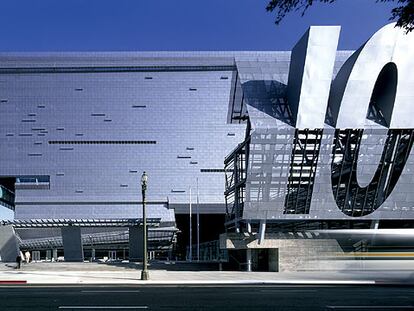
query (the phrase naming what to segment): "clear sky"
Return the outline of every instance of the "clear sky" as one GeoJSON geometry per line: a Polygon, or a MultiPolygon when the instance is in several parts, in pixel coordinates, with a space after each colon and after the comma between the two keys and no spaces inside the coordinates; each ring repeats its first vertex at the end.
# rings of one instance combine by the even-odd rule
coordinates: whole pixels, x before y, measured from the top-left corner
{"type": "Polygon", "coordinates": [[[290,50],[296,42],[310,25],[343,25],[339,49],[355,49],[379,28],[389,22],[391,4],[378,3],[374,0],[338,0],[334,5],[318,4],[311,8],[302,19],[299,13],[292,14],[278,26],[273,24],[274,16],[265,11],[267,0],[99,0],[0,0],[0,51],[108,51],[161,50],[290,50]]]}

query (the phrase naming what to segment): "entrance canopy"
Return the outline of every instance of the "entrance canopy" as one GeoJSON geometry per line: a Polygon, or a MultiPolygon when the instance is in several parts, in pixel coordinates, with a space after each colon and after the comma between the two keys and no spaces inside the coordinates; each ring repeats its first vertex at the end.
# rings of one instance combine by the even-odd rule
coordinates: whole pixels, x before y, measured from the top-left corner
{"type": "MultiPolygon", "coordinates": [[[[11,225],[15,228],[57,228],[70,226],[85,227],[120,227],[143,226],[143,218],[135,218],[127,219],[30,219],[8,220],[2,220],[1,223],[3,225],[11,225]]],[[[161,222],[161,218],[147,218],[147,226],[152,227],[158,227],[161,222]]]]}

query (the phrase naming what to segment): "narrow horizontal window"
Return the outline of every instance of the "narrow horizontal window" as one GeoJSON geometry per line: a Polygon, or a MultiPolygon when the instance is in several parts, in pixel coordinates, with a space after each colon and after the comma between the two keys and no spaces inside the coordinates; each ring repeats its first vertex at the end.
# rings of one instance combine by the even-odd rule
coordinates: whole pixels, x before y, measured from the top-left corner
{"type": "Polygon", "coordinates": [[[0,103],[7,103],[8,101],[8,99],[0,99],[0,103]]]}
{"type": "Polygon", "coordinates": [[[14,134],[12,133],[7,133],[6,136],[14,136],[14,134]]]}
{"type": "Polygon", "coordinates": [[[129,173],[138,173],[138,171],[136,170],[129,170],[129,173]]]}
{"type": "Polygon", "coordinates": [[[158,142],[154,141],[105,141],[97,140],[99,141],[81,140],[75,140],[73,141],[65,140],[63,141],[48,141],[49,144],[100,144],[104,145],[121,144],[155,144],[158,142]]]}
{"type": "Polygon", "coordinates": [[[42,145],[42,142],[34,142],[34,145],[42,145]]]}
{"type": "Polygon", "coordinates": [[[45,130],[47,129],[43,128],[32,127],[32,131],[43,131],[41,132],[47,131],[45,130]]]}
{"type": "Polygon", "coordinates": [[[91,113],[91,116],[97,117],[106,116],[106,114],[104,113],[91,113]]]}
{"type": "Polygon", "coordinates": [[[0,71],[3,74],[11,74],[34,73],[88,73],[102,72],[106,73],[113,72],[144,72],[148,73],[157,72],[192,72],[205,71],[209,72],[214,71],[236,71],[237,67],[234,65],[207,65],[193,66],[189,65],[185,66],[175,65],[162,65],[160,66],[112,66],[108,67],[102,66],[70,67],[67,66],[63,67],[43,67],[5,68],[1,68],[0,71]]]}
{"type": "Polygon", "coordinates": [[[112,119],[104,119],[104,122],[112,122],[112,119]]]}
{"type": "Polygon", "coordinates": [[[60,127],[61,128],[56,128],[57,131],[64,131],[64,128],[60,127]]]}
{"type": "Polygon", "coordinates": [[[83,136],[85,134],[81,133],[76,133],[75,136],[83,136]]]}
{"type": "Polygon", "coordinates": [[[83,88],[75,88],[75,91],[83,91],[83,88]]]}
{"type": "Polygon", "coordinates": [[[129,186],[126,184],[121,184],[120,187],[124,187],[125,188],[129,186]]]}
{"type": "Polygon", "coordinates": [[[32,134],[30,133],[20,133],[19,136],[32,136],[32,134]]]}
{"type": "Polygon", "coordinates": [[[36,120],[32,119],[24,119],[20,122],[30,123],[31,122],[36,122],[36,120]]]}
{"type": "Polygon", "coordinates": [[[153,77],[147,76],[145,78],[146,80],[150,80],[154,78],[153,77]]]}
{"type": "MultiPolygon", "coordinates": [[[[200,172],[205,173],[221,173],[225,172],[227,171],[225,169],[200,169],[200,172]]],[[[233,170],[228,169],[227,172],[231,172],[233,170]]]]}
{"type": "Polygon", "coordinates": [[[187,147],[186,150],[191,151],[195,149],[192,147],[187,147]]]}
{"type": "Polygon", "coordinates": [[[132,108],[146,108],[146,105],[132,105],[132,108]]]}
{"type": "Polygon", "coordinates": [[[229,78],[227,76],[223,76],[219,79],[226,80],[229,78]]]}
{"type": "Polygon", "coordinates": [[[172,193],[184,193],[187,191],[183,190],[171,190],[172,193]]]}
{"type": "Polygon", "coordinates": [[[28,116],[31,117],[37,116],[37,114],[35,113],[29,113],[28,116]]]}
{"type": "Polygon", "coordinates": [[[191,156],[177,156],[177,159],[191,159],[191,156]]]}
{"type": "Polygon", "coordinates": [[[45,108],[47,106],[43,105],[39,105],[36,107],[41,108],[45,108]]]}
{"type": "Polygon", "coordinates": [[[35,157],[42,156],[42,153],[29,153],[28,156],[35,157]]]}
{"type": "Polygon", "coordinates": [[[83,193],[85,191],[81,190],[77,190],[74,192],[79,193],[83,193]]]}
{"type": "Polygon", "coordinates": [[[62,176],[66,175],[62,172],[58,172],[57,174],[56,172],[56,176],[62,176]]]}
{"type": "Polygon", "coordinates": [[[197,91],[197,88],[189,88],[189,91],[197,91]]]}
{"type": "Polygon", "coordinates": [[[190,161],[190,164],[195,165],[193,164],[198,164],[198,162],[194,161],[190,161]]]}
{"type": "Polygon", "coordinates": [[[72,147],[60,147],[59,150],[64,150],[62,151],[69,150],[74,150],[74,148],[72,147]]]}
{"type": "Polygon", "coordinates": [[[227,136],[235,136],[235,133],[228,133],[227,136]]]}

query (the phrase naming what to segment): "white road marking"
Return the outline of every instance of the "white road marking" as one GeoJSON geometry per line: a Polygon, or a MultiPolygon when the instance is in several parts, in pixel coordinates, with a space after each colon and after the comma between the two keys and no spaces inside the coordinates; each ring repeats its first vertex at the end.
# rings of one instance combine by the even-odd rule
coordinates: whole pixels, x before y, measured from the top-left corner
{"type": "Polygon", "coordinates": [[[148,309],[148,306],[59,306],[58,309],[87,309],[85,310],[92,309],[130,309],[134,310],[141,309],[148,309]]]}
{"type": "Polygon", "coordinates": [[[334,309],[339,309],[337,310],[344,309],[372,309],[376,310],[391,309],[391,310],[402,309],[413,310],[414,308],[414,306],[387,306],[381,305],[383,306],[326,306],[327,308],[334,309]]]}
{"type": "Polygon", "coordinates": [[[139,290],[83,290],[80,292],[85,293],[138,293],[141,291],[139,290]]]}
{"type": "Polygon", "coordinates": [[[264,290],[260,290],[260,292],[267,293],[278,292],[276,293],[291,292],[317,292],[317,290],[306,289],[300,290],[302,289],[262,289],[264,290]]]}

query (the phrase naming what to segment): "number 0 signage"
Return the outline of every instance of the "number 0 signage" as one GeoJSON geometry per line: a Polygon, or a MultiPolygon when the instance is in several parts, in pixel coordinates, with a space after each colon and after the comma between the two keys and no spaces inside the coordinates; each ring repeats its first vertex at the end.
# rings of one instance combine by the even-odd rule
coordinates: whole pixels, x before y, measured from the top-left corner
{"type": "Polygon", "coordinates": [[[357,217],[368,218],[414,218],[414,163],[410,156],[414,138],[414,33],[407,34],[392,23],[381,29],[356,51],[338,69],[337,50],[340,28],[335,26],[311,27],[292,50],[288,82],[286,88],[286,98],[291,110],[292,123],[274,126],[265,125],[250,101],[246,101],[252,127],[243,218],[258,219],[265,218],[269,219],[324,218],[328,219],[357,217]],[[265,143],[274,146],[288,133],[286,143],[290,148],[262,151],[264,160],[260,165],[255,157],[259,150],[266,150],[265,143]],[[268,133],[273,134],[273,142],[263,141],[268,133]]]}

